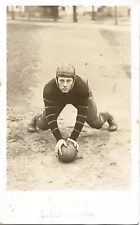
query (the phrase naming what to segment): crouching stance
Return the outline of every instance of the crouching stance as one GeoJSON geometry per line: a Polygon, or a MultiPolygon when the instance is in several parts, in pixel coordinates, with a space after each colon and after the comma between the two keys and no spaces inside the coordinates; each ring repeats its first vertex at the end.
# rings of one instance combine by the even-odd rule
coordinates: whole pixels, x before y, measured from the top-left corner
{"type": "Polygon", "coordinates": [[[78,149],[78,144],[76,141],[83,127],[85,122],[93,128],[98,129],[102,128],[103,125],[106,121],[109,125],[109,131],[116,131],[117,127],[116,123],[113,117],[110,113],[106,112],[101,112],[98,117],[97,108],[93,99],[92,94],[88,86],[88,82],[84,81],[80,76],[76,75],[75,69],[72,65],[68,64],[64,64],[57,68],[56,77],[48,82],[45,86],[43,92],[43,97],[45,108],[42,114],[38,114],[34,117],[29,125],[28,130],[30,132],[35,132],[37,127],[41,129],[41,130],[45,130],[50,129],[55,138],[57,142],[56,147],[56,153],[60,152],[61,154],[61,149],[62,145],[66,145],[66,143],[62,136],[60,131],[58,127],[57,118],[63,109],[67,104],[71,104],[77,109],[77,113],[76,122],[72,132],[69,138],[68,137],[69,141],[73,142],[74,146],[78,149]]]}

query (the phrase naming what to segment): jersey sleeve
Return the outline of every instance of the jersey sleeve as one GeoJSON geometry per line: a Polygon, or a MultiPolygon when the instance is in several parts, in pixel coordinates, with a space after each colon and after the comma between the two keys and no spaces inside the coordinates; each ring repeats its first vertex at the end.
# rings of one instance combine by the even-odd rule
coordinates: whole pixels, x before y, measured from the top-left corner
{"type": "Polygon", "coordinates": [[[45,107],[45,118],[47,121],[49,127],[56,140],[58,141],[63,138],[62,137],[61,133],[58,127],[57,118],[56,114],[57,102],[52,99],[52,94],[51,90],[49,86],[45,86],[44,90],[43,91],[43,99],[45,107]]]}
{"type": "Polygon", "coordinates": [[[76,140],[78,137],[83,127],[85,122],[86,122],[87,116],[88,103],[88,99],[87,98],[83,100],[77,104],[73,105],[77,108],[77,113],[76,122],[73,130],[70,136],[71,139],[76,140]]]}

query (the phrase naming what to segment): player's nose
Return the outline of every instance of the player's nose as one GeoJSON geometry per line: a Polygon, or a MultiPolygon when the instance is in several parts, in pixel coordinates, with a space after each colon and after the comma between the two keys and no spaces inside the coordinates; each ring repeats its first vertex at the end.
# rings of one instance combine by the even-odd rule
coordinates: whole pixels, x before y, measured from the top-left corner
{"type": "Polygon", "coordinates": [[[67,86],[67,82],[64,82],[63,86],[64,85],[65,88],[67,86]]]}

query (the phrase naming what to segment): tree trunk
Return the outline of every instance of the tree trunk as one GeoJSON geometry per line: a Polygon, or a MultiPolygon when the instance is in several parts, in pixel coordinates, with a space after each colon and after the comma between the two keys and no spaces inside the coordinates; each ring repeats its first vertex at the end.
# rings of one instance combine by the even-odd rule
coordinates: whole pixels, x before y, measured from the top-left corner
{"type": "Polygon", "coordinates": [[[28,20],[31,20],[31,10],[30,6],[26,6],[28,7],[28,20]]]}
{"type": "Polygon", "coordinates": [[[91,18],[93,22],[95,19],[95,15],[94,6],[92,6],[92,12],[91,16],[93,18],[91,18]]]}
{"type": "Polygon", "coordinates": [[[53,16],[55,23],[57,21],[59,17],[59,13],[58,6],[54,6],[53,9],[53,16]]]}
{"type": "Polygon", "coordinates": [[[117,10],[117,6],[114,7],[114,12],[115,24],[116,26],[118,23],[118,19],[117,10]]]}
{"type": "Polygon", "coordinates": [[[77,13],[77,7],[75,6],[73,6],[73,22],[78,22],[77,13]]]}
{"type": "Polygon", "coordinates": [[[13,21],[15,18],[14,6],[13,8],[12,6],[11,11],[11,17],[13,21]]]}
{"type": "Polygon", "coordinates": [[[21,7],[19,7],[19,17],[21,17],[22,16],[21,7]]]}

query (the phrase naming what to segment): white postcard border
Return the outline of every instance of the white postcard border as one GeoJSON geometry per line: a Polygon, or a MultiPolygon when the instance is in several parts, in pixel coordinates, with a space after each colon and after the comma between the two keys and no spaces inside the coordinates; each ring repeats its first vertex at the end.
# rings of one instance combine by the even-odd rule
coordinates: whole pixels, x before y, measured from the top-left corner
{"type": "MultiPolygon", "coordinates": [[[[140,59],[139,54],[139,39],[140,17],[140,9],[138,4],[132,4],[132,46],[131,50],[132,54],[132,77],[131,79],[132,83],[131,87],[132,93],[131,98],[132,102],[131,106],[132,124],[131,122],[132,130],[132,149],[131,190],[126,192],[116,191],[106,191],[102,192],[98,191],[90,191],[80,192],[73,191],[67,192],[66,191],[58,192],[5,192],[6,185],[6,76],[7,72],[6,63],[6,16],[5,5],[1,3],[0,12],[0,50],[0,76],[2,83],[0,90],[0,106],[2,110],[0,110],[0,200],[0,222],[7,223],[64,223],[101,224],[126,223],[138,223],[139,217],[138,211],[139,209],[139,146],[140,129],[139,131],[140,119],[139,97],[140,95],[139,86],[140,82],[139,73],[140,69],[139,64],[140,59]]],[[[29,5],[29,4],[35,5],[43,5],[44,1],[38,1],[34,4],[32,4],[32,0],[24,1],[11,0],[7,1],[7,5],[12,4],[29,5]]],[[[89,1],[86,3],[97,5],[97,4],[101,5],[104,1],[89,1]]],[[[59,5],[64,3],[64,1],[53,1],[53,3],[59,5]]],[[[112,5],[111,1],[107,1],[102,5],[112,5]]],[[[121,1],[125,5],[133,2],[131,1],[121,1]]],[[[118,5],[117,1],[113,1],[113,5],[118,5]]],[[[80,5],[85,4],[85,1],[80,1],[80,5]]],[[[73,2],[67,0],[66,3],[73,4],[73,2]]],[[[51,1],[45,1],[46,6],[51,1]]]]}

